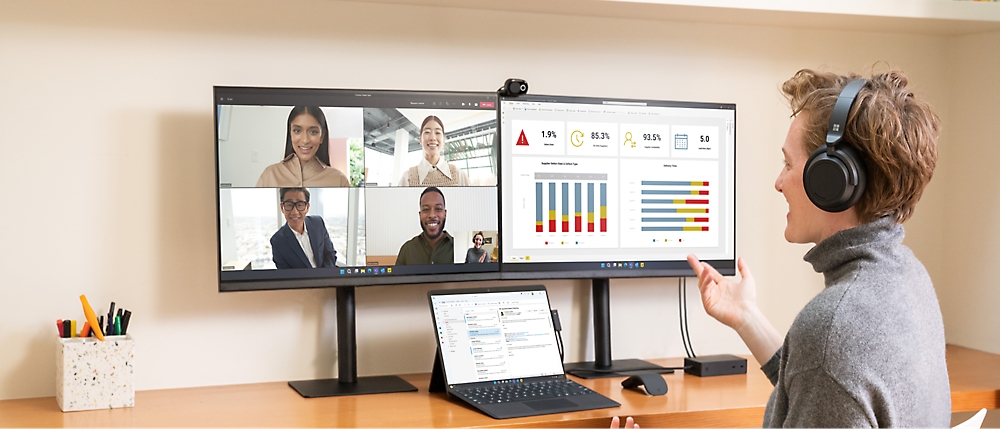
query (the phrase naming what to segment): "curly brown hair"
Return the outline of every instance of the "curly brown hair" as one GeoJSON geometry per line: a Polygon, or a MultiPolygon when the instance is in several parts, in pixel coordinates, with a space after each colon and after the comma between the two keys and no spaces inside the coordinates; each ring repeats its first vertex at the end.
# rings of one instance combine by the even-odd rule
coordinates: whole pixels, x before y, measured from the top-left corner
{"type": "MultiPolygon", "coordinates": [[[[927,102],[917,98],[907,86],[909,80],[901,70],[891,70],[871,76],[859,94],[849,114],[843,139],[860,153],[866,164],[867,188],[855,207],[859,220],[865,223],[890,215],[900,224],[912,216],[915,206],[932,177],[937,158],[936,142],[940,134],[940,119],[927,102]]],[[[802,112],[808,112],[805,128],[805,153],[811,153],[825,143],[831,113],[841,91],[848,83],[861,76],[851,73],[846,75],[802,69],[782,85],[782,92],[789,101],[793,117],[802,112]]]]}

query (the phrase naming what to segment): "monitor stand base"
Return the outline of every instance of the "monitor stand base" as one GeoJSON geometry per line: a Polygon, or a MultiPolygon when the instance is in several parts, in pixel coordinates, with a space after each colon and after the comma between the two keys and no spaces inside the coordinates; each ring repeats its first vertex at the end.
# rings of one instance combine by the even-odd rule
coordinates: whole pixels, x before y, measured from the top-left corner
{"type": "Polygon", "coordinates": [[[370,377],[358,377],[356,383],[340,383],[338,379],[300,380],[287,383],[302,396],[308,398],[336,396],[345,396],[369,394],[403,392],[410,392],[418,390],[415,386],[396,376],[374,376],[370,377]]]}
{"type": "Polygon", "coordinates": [[[564,365],[565,372],[571,375],[586,379],[618,377],[627,376],[640,372],[672,373],[673,369],[669,369],[638,359],[625,359],[621,360],[613,360],[610,366],[599,366],[594,362],[585,362],[569,363],[564,365]]]}

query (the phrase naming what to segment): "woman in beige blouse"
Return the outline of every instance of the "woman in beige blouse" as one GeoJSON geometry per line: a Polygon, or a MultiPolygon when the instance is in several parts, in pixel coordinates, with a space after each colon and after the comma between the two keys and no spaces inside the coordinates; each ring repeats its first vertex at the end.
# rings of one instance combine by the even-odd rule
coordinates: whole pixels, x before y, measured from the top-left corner
{"type": "Polygon", "coordinates": [[[295,106],[289,114],[287,123],[285,155],[284,159],[267,167],[261,175],[256,185],[258,187],[350,187],[350,180],[341,170],[329,166],[329,133],[325,115],[319,107],[311,106],[295,106]]]}
{"type": "Polygon", "coordinates": [[[471,186],[468,175],[456,166],[450,164],[441,155],[445,146],[445,139],[443,122],[437,116],[427,116],[422,123],[420,130],[420,141],[424,156],[418,165],[412,167],[404,171],[397,186],[471,186]]]}

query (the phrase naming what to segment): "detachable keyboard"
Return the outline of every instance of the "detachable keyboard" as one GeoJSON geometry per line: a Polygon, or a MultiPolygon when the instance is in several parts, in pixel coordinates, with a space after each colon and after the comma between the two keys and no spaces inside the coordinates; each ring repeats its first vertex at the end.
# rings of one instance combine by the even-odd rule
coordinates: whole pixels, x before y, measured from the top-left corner
{"type": "Polygon", "coordinates": [[[535,382],[500,384],[488,386],[453,390],[452,393],[465,399],[475,404],[493,404],[572,396],[595,394],[597,393],[571,380],[547,380],[535,382]]]}

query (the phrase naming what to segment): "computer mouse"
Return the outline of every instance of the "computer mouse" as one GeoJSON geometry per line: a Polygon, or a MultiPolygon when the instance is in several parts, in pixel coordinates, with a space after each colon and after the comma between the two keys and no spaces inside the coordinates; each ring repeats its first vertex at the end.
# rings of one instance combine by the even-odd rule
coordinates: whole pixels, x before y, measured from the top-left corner
{"type": "Polygon", "coordinates": [[[631,388],[638,389],[639,386],[644,386],[647,394],[655,396],[663,395],[667,393],[668,387],[665,381],[661,375],[657,373],[644,373],[631,376],[622,381],[622,386],[626,388],[631,388]]]}

